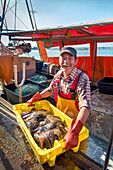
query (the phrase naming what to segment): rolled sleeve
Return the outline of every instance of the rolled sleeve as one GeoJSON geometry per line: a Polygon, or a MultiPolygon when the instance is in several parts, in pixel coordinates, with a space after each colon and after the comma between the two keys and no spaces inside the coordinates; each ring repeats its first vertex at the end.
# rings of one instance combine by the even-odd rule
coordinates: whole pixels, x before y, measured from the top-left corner
{"type": "Polygon", "coordinates": [[[56,83],[54,82],[58,81],[61,73],[61,71],[58,71],[54,77],[48,88],[48,91],[52,92],[54,94],[56,87],[56,83]]]}
{"type": "Polygon", "coordinates": [[[91,97],[90,84],[89,77],[85,74],[83,74],[82,78],[81,76],[81,81],[79,83],[77,90],[78,98],[79,102],[79,106],[80,110],[84,105],[85,108],[86,106],[90,113],[91,111],[91,97]]]}
{"type": "Polygon", "coordinates": [[[54,92],[53,87],[54,80],[53,79],[48,88],[49,93],[50,92],[53,93],[54,92]]]}

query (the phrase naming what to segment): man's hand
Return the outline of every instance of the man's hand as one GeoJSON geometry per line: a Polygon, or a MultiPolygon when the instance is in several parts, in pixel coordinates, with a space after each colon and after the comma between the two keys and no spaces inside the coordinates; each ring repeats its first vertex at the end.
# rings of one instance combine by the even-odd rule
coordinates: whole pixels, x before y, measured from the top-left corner
{"type": "Polygon", "coordinates": [[[31,99],[26,102],[29,103],[28,107],[33,105],[31,104],[34,103],[36,101],[40,100],[42,97],[40,93],[39,92],[35,94],[31,99]]]}
{"type": "Polygon", "coordinates": [[[71,124],[70,128],[68,132],[65,136],[63,141],[65,141],[65,145],[64,149],[66,150],[70,149],[74,147],[77,147],[78,143],[78,138],[79,140],[78,135],[79,137],[79,132],[80,132],[83,126],[83,124],[80,120],[76,121],[73,119],[71,123],[71,124]]]}
{"type": "Polygon", "coordinates": [[[65,136],[63,141],[65,141],[65,145],[64,149],[66,150],[70,149],[74,147],[77,147],[78,143],[78,136],[71,132],[68,132],[65,136]]]}

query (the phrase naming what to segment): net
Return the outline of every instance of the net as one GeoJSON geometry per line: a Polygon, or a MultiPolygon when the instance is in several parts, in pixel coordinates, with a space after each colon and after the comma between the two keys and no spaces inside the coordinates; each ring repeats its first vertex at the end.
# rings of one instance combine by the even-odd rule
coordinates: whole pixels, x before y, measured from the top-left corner
{"type": "Polygon", "coordinates": [[[43,83],[43,82],[47,81],[47,77],[43,75],[38,74],[34,75],[36,76],[30,77],[30,80],[37,82],[43,83]]]}
{"type": "MultiPolygon", "coordinates": [[[[23,85],[22,88],[22,96],[26,96],[31,94],[35,94],[36,92],[41,91],[45,88],[42,86],[37,85],[28,83],[28,84],[23,85]]],[[[19,88],[16,88],[14,92],[19,95],[19,88]]]]}

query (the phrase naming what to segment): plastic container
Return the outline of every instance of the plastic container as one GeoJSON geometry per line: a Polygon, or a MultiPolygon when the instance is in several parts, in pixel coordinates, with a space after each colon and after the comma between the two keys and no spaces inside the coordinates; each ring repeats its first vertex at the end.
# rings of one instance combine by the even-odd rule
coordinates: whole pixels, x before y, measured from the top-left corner
{"type": "MultiPolygon", "coordinates": [[[[18,104],[19,102],[19,95],[15,93],[15,89],[16,89],[15,83],[10,83],[12,84],[5,86],[7,85],[4,85],[4,89],[6,93],[7,99],[11,104],[18,104]]],[[[28,100],[37,92],[33,93],[31,91],[31,93],[25,96],[22,96],[22,102],[24,103],[28,101],[26,100],[28,100]]],[[[33,85],[37,85],[37,84],[43,89],[47,88],[47,86],[45,86],[45,85],[32,82],[29,80],[25,80],[25,83],[23,84],[28,84],[29,83],[33,85]]],[[[43,90],[39,91],[40,92],[43,90]]],[[[18,84],[20,84],[19,82],[18,84]]]]}
{"type": "Polygon", "coordinates": [[[98,88],[98,84],[97,83],[93,84],[95,83],[90,83],[90,88],[91,92],[97,90],[98,88]]]}
{"type": "Polygon", "coordinates": [[[49,68],[51,64],[52,63],[48,63],[44,62],[42,68],[42,72],[47,73],[49,72],[49,68]]]}
{"type": "Polygon", "coordinates": [[[41,71],[43,66],[44,61],[38,60],[36,60],[36,71],[41,71]]]}
{"type": "Polygon", "coordinates": [[[46,76],[48,79],[53,79],[54,75],[47,73],[42,72],[40,71],[36,71],[36,73],[46,76]]]}
{"type": "Polygon", "coordinates": [[[49,73],[55,75],[59,70],[59,66],[54,64],[51,64],[49,68],[49,73]]]}
{"type": "Polygon", "coordinates": [[[36,74],[44,76],[48,79],[46,80],[44,80],[40,82],[38,80],[34,81],[36,80],[32,80],[32,77],[30,77],[30,80],[37,83],[37,82],[41,84],[43,84],[49,86],[49,85],[53,78],[53,75],[50,75],[50,74],[39,71],[36,71],[36,74]]]}
{"type": "MultiPolygon", "coordinates": [[[[15,105],[13,106],[13,110],[16,115],[17,122],[18,122],[21,128],[29,143],[37,158],[40,164],[45,164],[43,163],[48,162],[49,166],[53,166],[55,164],[56,156],[60,155],[61,154],[67,150],[65,150],[63,149],[65,142],[64,144],[63,140],[57,141],[59,140],[55,140],[54,145],[55,146],[50,149],[45,149],[47,148],[42,149],[38,146],[33,138],[25,124],[20,115],[21,112],[25,112],[30,111],[34,108],[37,110],[45,109],[49,111],[54,115],[55,115],[59,116],[62,120],[62,121],[66,123],[68,127],[70,126],[72,119],[70,118],[66,115],[60,111],[49,102],[46,100],[40,100],[42,101],[35,102],[35,106],[30,107],[29,108],[27,103],[15,105]]],[[[72,149],[75,152],[77,152],[79,149],[80,142],[89,137],[89,131],[84,125],[79,135],[79,139],[78,146],[72,149]]]]}
{"type": "Polygon", "coordinates": [[[113,77],[106,77],[102,78],[102,79],[98,81],[99,90],[99,94],[100,93],[106,94],[113,95],[113,77]]]}

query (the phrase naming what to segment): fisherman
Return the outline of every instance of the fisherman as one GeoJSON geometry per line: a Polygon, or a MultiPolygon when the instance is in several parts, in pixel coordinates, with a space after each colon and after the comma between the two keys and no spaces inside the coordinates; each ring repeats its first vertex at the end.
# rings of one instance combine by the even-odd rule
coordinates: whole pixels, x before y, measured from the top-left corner
{"type": "MultiPolygon", "coordinates": [[[[77,58],[77,52],[74,48],[65,46],[61,49],[60,53],[59,62],[62,69],[59,70],[54,77],[50,85],[44,90],[41,93],[37,92],[28,102],[30,107],[31,106],[33,102],[37,101],[41,99],[49,96],[54,94],[54,98],[55,98],[57,104],[57,108],[67,115],[72,118],[71,126],[70,127],[68,133],[67,133],[64,138],[65,144],[64,150],[65,148],[67,150],[77,146],[78,144],[78,137],[81,130],[83,126],[86,122],[91,112],[91,101],[90,84],[88,76],[81,70],[76,68],[77,58]]],[[[80,143],[80,148],[79,148],[82,152],[86,153],[87,147],[87,140],[85,140],[80,143]]]]}

